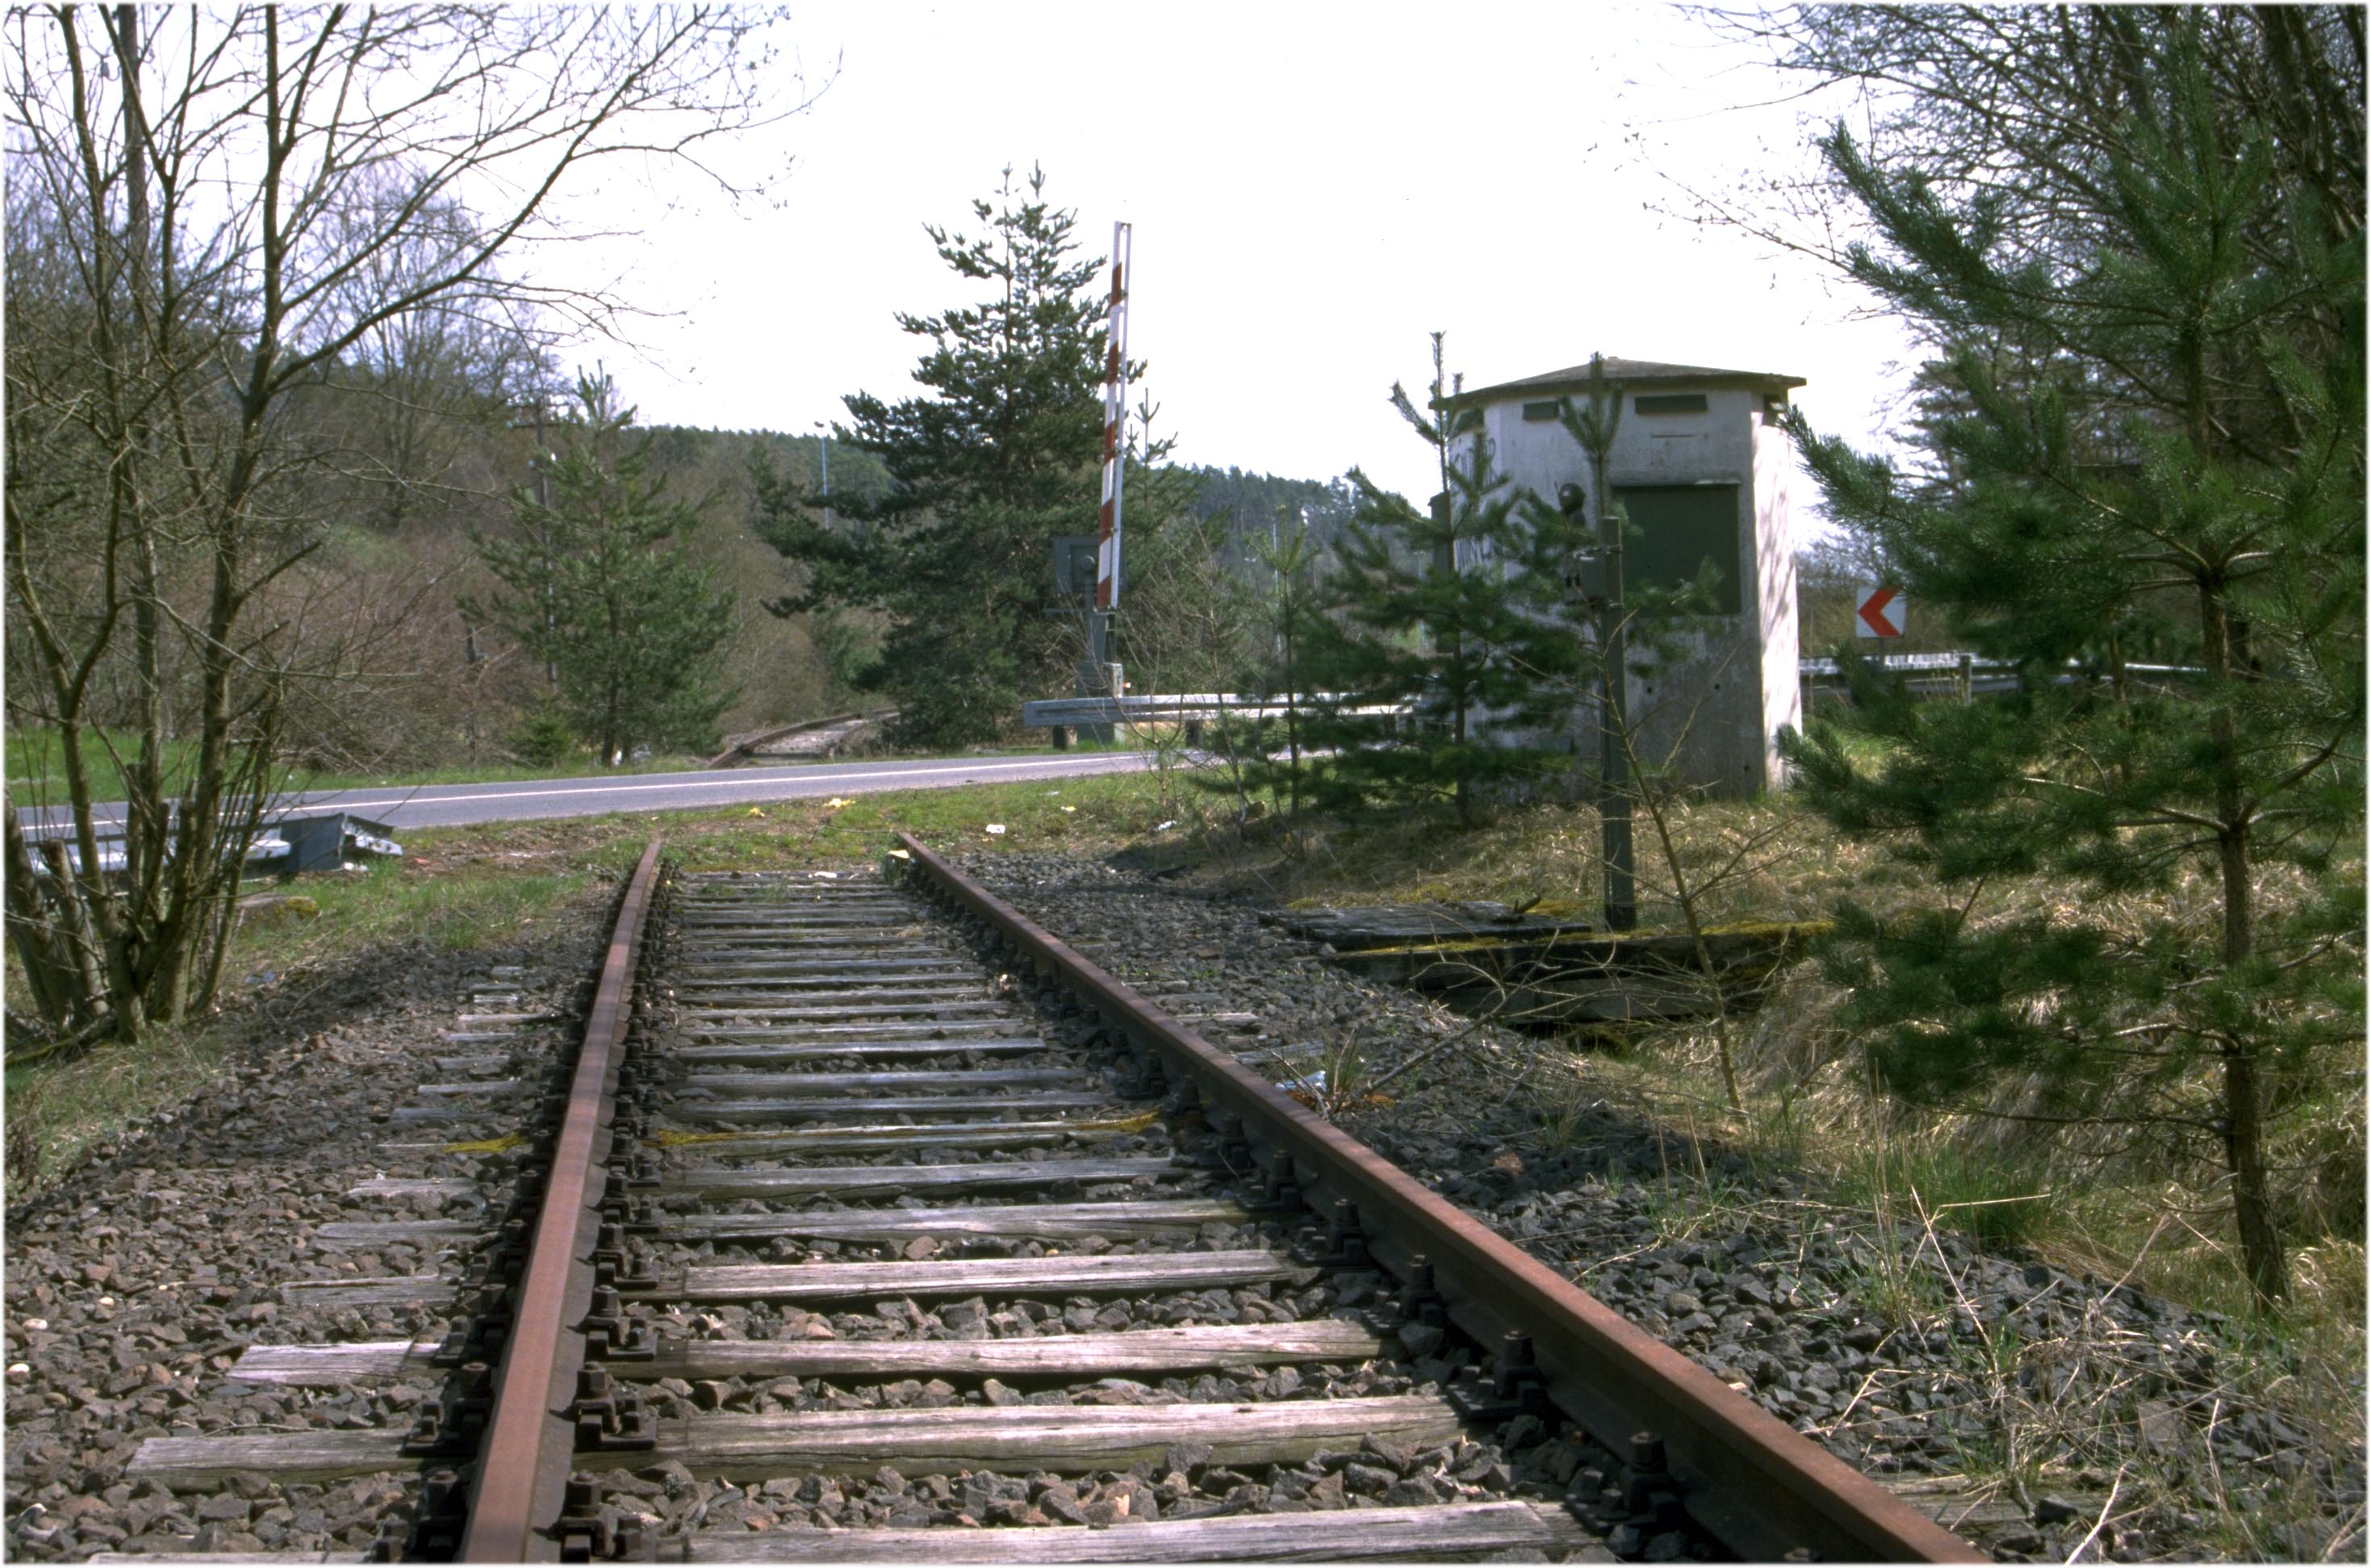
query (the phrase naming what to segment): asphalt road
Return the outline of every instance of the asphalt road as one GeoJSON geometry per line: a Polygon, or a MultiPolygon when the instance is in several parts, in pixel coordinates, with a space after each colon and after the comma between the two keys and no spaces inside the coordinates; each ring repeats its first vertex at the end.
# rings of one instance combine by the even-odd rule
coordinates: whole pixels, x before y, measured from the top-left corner
{"type": "MultiPolygon", "coordinates": [[[[309,792],[284,797],[276,804],[289,811],[344,810],[403,829],[610,813],[695,810],[808,797],[1075,777],[1147,769],[1153,762],[1152,754],[1075,752],[1034,756],[895,760],[668,774],[309,792]]],[[[99,807],[98,826],[121,824],[121,807],[99,807]]],[[[61,812],[25,813],[28,826],[67,814],[61,812]]]]}

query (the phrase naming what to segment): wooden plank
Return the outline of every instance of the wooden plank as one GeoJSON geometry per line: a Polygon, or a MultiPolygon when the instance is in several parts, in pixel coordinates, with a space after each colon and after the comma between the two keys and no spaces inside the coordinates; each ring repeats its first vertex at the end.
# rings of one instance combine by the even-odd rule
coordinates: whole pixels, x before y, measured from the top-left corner
{"type": "Polygon", "coordinates": [[[501,1151],[524,1146],[527,1141],[523,1136],[509,1134],[497,1138],[438,1139],[434,1141],[382,1142],[376,1146],[375,1152],[383,1157],[412,1159],[443,1157],[462,1158],[501,1151]]]}
{"type": "Polygon", "coordinates": [[[822,911],[781,920],[739,913],[721,913],[716,917],[677,922],[677,928],[684,943],[758,945],[782,951],[815,945],[853,943],[943,951],[947,935],[909,913],[901,914],[884,906],[870,910],[822,911]]]}
{"type": "Polygon", "coordinates": [[[742,962],[702,965],[703,975],[748,974],[787,977],[811,976],[825,980],[844,981],[852,974],[869,983],[915,974],[930,977],[981,978],[983,966],[965,959],[920,953],[909,958],[819,960],[788,954],[771,958],[752,958],[742,962]]]}
{"type": "Polygon", "coordinates": [[[684,1240],[799,1237],[860,1241],[952,1236],[976,1236],[1059,1239],[1099,1236],[1114,1239],[1136,1239],[1214,1223],[1242,1224],[1251,1216],[1239,1204],[1222,1197],[1085,1203],[951,1205],[912,1209],[813,1209],[792,1213],[694,1216],[662,1222],[663,1236],[684,1240]]]}
{"type": "Polygon", "coordinates": [[[667,1176],[659,1195],[662,1201],[713,1202],[743,1197],[791,1199],[808,1195],[899,1193],[955,1194],[1043,1188],[1068,1182],[1085,1183],[1200,1180],[1202,1171],[1162,1156],[915,1165],[838,1165],[783,1170],[740,1170],[696,1168],[667,1176]]]}
{"type": "Polygon", "coordinates": [[[896,966],[877,965],[860,972],[845,963],[798,968],[752,963],[702,963],[698,979],[677,982],[674,987],[680,993],[690,986],[705,988],[737,986],[771,990],[824,991],[827,992],[891,987],[961,991],[978,996],[989,985],[977,965],[896,966]]]}
{"type": "Polygon", "coordinates": [[[178,1490],[214,1490],[240,1470],[253,1470],[281,1482],[325,1482],[387,1471],[418,1471],[422,1461],[404,1457],[401,1450],[408,1430],[392,1428],[385,1430],[323,1430],[156,1438],[145,1440],[124,1469],[128,1480],[150,1479],[178,1490]]]}
{"type": "Polygon", "coordinates": [[[973,1014],[990,1012],[1005,1017],[1018,1016],[1012,1002],[990,999],[864,1003],[807,1007],[775,1006],[758,997],[745,1002],[711,997],[700,1005],[680,1008],[680,1015],[688,1020],[726,1018],[813,1020],[850,1019],[862,1017],[888,1019],[946,1013],[973,1014]]]}
{"type": "Polygon", "coordinates": [[[765,1097],[839,1094],[863,1090],[907,1091],[942,1085],[949,1091],[995,1086],[1074,1086],[1090,1078],[1082,1066],[1015,1068],[895,1070],[869,1072],[739,1073],[709,1072],[688,1075],[677,1080],[678,1105],[685,1097],[765,1097]]]}
{"type": "Polygon", "coordinates": [[[437,1340],[394,1340],[319,1345],[250,1345],[242,1350],[226,1377],[235,1381],[311,1387],[341,1387],[360,1378],[395,1377],[430,1370],[429,1357],[440,1347],[437,1340]]]}
{"type": "Polygon", "coordinates": [[[793,931],[816,928],[831,930],[894,930],[920,923],[917,916],[892,904],[877,901],[862,906],[804,909],[784,907],[725,909],[718,907],[683,909],[674,922],[683,930],[750,929],[793,931]]]}
{"type": "Polygon", "coordinates": [[[389,1120],[399,1123],[427,1123],[463,1122],[486,1119],[509,1120],[517,1113],[499,1104],[456,1097],[421,1105],[405,1105],[393,1108],[387,1114],[389,1120]]]}
{"type": "Polygon", "coordinates": [[[916,1378],[1080,1380],[1128,1374],[1175,1373],[1231,1366],[1324,1362],[1355,1364],[1382,1354],[1382,1342],[1363,1325],[1331,1319],[1295,1323],[1152,1329],[1116,1332],[989,1340],[790,1342],[667,1341],[649,1363],[611,1363],[612,1374],[624,1379],[826,1377],[859,1386],[865,1382],[916,1378]]]}
{"type": "Polygon", "coordinates": [[[854,711],[799,721],[766,730],[734,743],[702,764],[703,768],[715,769],[734,761],[754,755],[759,748],[792,736],[845,726],[861,726],[865,721],[864,716],[854,711]]]}
{"type": "Polygon", "coordinates": [[[698,1265],[659,1274],[657,1286],[625,1293],[632,1299],[653,1301],[842,1300],[873,1297],[972,1296],[1117,1295],[1228,1288],[1260,1283],[1307,1284],[1320,1272],[1266,1250],[1222,1251],[905,1261],[880,1262],[698,1265]]]}
{"type": "Polygon", "coordinates": [[[459,1294],[455,1281],[431,1276],[381,1276],[373,1278],[306,1280],[283,1283],[279,1288],[288,1305],[318,1308],[384,1306],[399,1307],[415,1302],[430,1308],[450,1305],[459,1294]]]}
{"type": "Polygon", "coordinates": [[[939,954],[934,944],[919,944],[912,938],[895,936],[873,937],[842,936],[830,940],[769,940],[757,935],[726,933],[705,938],[686,936],[678,946],[683,957],[701,962],[739,958],[771,958],[795,954],[801,957],[855,957],[925,951],[939,954]]]}
{"type": "Polygon", "coordinates": [[[404,1197],[484,1197],[484,1189],[475,1181],[460,1178],[377,1177],[363,1181],[346,1190],[347,1196],[404,1197]]]}
{"type": "Polygon", "coordinates": [[[1299,1463],[1321,1449],[1354,1448],[1365,1435],[1426,1448],[1458,1437],[1461,1421],[1447,1402],[1426,1395],[1227,1404],[1189,1403],[1136,1406],[1016,1406],[847,1412],[811,1411],[778,1415],[711,1414],[695,1423],[662,1420],[657,1449],[638,1457],[638,1468],[677,1460],[698,1475],[740,1482],[804,1474],[869,1474],[885,1464],[912,1475],[983,1469],[1019,1475],[1038,1469],[1070,1474],[1162,1461],[1173,1444],[1208,1443],[1215,1465],[1299,1463]]]}
{"type": "Polygon", "coordinates": [[[762,946],[777,952],[794,951],[812,945],[854,944],[895,947],[918,951],[944,951],[948,934],[909,913],[902,915],[885,906],[869,911],[817,912],[805,917],[781,921],[736,914],[678,923],[677,928],[684,944],[762,946]]]}
{"type": "Polygon", "coordinates": [[[810,1010],[825,1010],[870,1003],[896,1002],[946,1006],[992,999],[987,983],[976,976],[963,981],[929,984],[881,984],[843,982],[825,985],[762,978],[679,980],[671,987],[681,1003],[711,1006],[731,1004],[745,997],[765,1005],[792,1002],[811,1005],[810,1010]]]}
{"type": "Polygon", "coordinates": [[[970,1096],[913,1096],[842,1099],[825,1096],[794,1100],[722,1100],[711,1102],[679,1102],[668,1108],[667,1116],[679,1123],[738,1125],[839,1118],[909,1115],[986,1121],[1006,1113],[1034,1114],[1116,1107],[1110,1093],[1039,1092],[970,1096]]]}
{"type": "MultiPolygon", "coordinates": [[[[1957,1475],[1881,1477],[1879,1482],[1895,1496],[1958,1534],[1972,1535],[2030,1525],[2032,1516],[1996,1482],[1960,1474],[1957,1475]]],[[[2066,1499],[2083,1518],[2097,1518],[2108,1504],[2107,1493],[2054,1483],[2048,1475],[2030,1489],[2037,1493],[2047,1490],[2066,1499]]]]}
{"type": "Polygon", "coordinates": [[[755,1134],[661,1134],[649,1140],[662,1147],[689,1147],[706,1155],[735,1157],[778,1157],[814,1153],[889,1152],[903,1149],[973,1148],[989,1149],[1029,1147],[1071,1139],[1088,1143],[1143,1132],[1147,1124],[1134,1117],[1116,1121],[1002,1123],[978,1127],[953,1125],[806,1129],[755,1134]]]}
{"type": "Polygon", "coordinates": [[[1525,938],[1537,940],[1590,931],[1587,921],[1517,912],[1503,904],[1472,901],[1453,905],[1433,903],[1285,911],[1268,918],[1298,937],[1329,943],[1343,952],[1379,946],[1483,938],[1525,938]]]}
{"type": "Polygon", "coordinates": [[[995,1036],[952,1040],[904,1040],[858,1041],[822,1044],[682,1046],[669,1054],[674,1061],[689,1064],[741,1064],[755,1065],[831,1059],[842,1057],[886,1059],[940,1057],[973,1053],[990,1055],[1031,1054],[1051,1049],[1047,1042],[1037,1036],[995,1036]]]}
{"type": "Polygon", "coordinates": [[[670,988],[679,993],[688,987],[711,989],[745,985],[758,988],[862,992],[909,990],[926,994],[957,989],[978,996],[991,985],[988,974],[976,963],[896,962],[878,959],[861,971],[847,960],[794,967],[751,958],[734,961],[709,961],[667,982],[670,988]]]}
{"type": "Polygon", "coordinates": [[[799,1529],[754,1532],[700,1531],[685,1540],[686,1561],[694,1563],[829,1562],[1049,1563],[1454,1561],[1529,1549],[1552,1561],[1591,1538],[1566,1509],[1549,1505],[1496,1502],[1410,1508],[1363,1508],[1295,1514],[1243,1514],[1198,1519],[1126,1521],[1113,1528],[799,1529]]]}
{"type": "Polygon", "coordinates": [[[1005,1039],[1039,1037],[1013,1032],[1025,1020],[1015,1019],[957,1020],[926,1023],[903,1020],[839,1025],[771,1026],[686,1022],[678,1031],[685,1038],[734,1041],[754,1043],[808,1043],[832,1041],[912,1040],[919,1037],[956,1041],[974,1038],[1005,1039]]]}
{"type": "MultiPolygon", "coordinates": [[[[612,1376],[623,1380],[817,1378],[859,1382],[919,1378],[1080,1380],[1110,1376],[1175,1373],[1235,1366],[1303,1363],[1357,1364],[1382,1354],[1383,1341],[1360,1323],[1328,1319],[1290,1323],[1151,1329],[1121,1332],[968,1341],[663,1341],[653,1360],[608,1363],[612,1376]]],[[[249,1346],[227,1375],[234,1381],[339,1389],[362,1378],[388,1378],[426,1371],[439,1341],[392,1340],[333,1345],[249,1346]]]]}
{"type": "Polygon", "coordinates": [[[508,1054],[485,1054],[483,1055],[441,1057],[434,1059],[434,1066],[438,1071],[460,1075],[479,1073],[506,1073],[513,1070],[513,1057],[508,1054]]]}
{"type": "Polygon", "coordinates": [[[314,1244],[335,1251],[352,1247],[380,1246],[392,1242],[440,1241],[450,1239],[488,1236],[487,1222],[478,1219],[419,1219],[390,1221],[330,1221],[316,1227],[313,1237],[314,1244]]]}

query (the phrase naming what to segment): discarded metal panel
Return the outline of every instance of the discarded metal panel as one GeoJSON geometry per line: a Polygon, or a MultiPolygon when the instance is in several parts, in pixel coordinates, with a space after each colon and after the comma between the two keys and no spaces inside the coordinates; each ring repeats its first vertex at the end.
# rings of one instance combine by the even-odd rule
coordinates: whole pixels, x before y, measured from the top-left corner
{"type": "Polygon", "coordinates": [[[381,822],[340,812],[312,816],[289,816],[279,819],[275,825],[290,845],[289,858],[282,869],[288,872],[338,870],[345,861],[349,846],[365,853],[400,857],[402,846],[392,839],[393,827],[381,822]]]}
{"type": "MultiPolygon", "coordinates": [[[[339,869],[351,848],[367,854],[399,857],[403,847],[390,836],[394,829],[384,823],[340,812],[308,816],[292,815],[279,818],[252,841],[244,856],[248,864],[271,864],[283,872],[339,869]]],[[[97,834],[100,873],[122,872],[129,865],[123,829],[119,825],[97,834]]],[[[68,825],[55,824],[27,834],[29,842],[64,838],[69,862],[78,874],[82,870],[80,850],[68,825]]]]}

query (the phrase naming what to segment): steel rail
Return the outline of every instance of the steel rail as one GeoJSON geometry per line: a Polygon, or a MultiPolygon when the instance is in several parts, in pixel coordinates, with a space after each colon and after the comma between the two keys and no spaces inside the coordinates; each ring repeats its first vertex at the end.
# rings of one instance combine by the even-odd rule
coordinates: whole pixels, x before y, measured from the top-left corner
{"type": "Polygon", "coordinates": [[[663,843],[654,837],[640,860],[622,899],[584,1032],[516,1300],[513,1327],[495,1374],[494,1401],[481,1445],[459,1557],[466,1562],[556,1561],[559,1544],[542,1534],[561,1517],[577,1432],[570,1412],[586,1346],[581,1325],[591,1305],[593,1262],[622,1048],[630,1017],[631,987],[663,843]]]}
{"type": "Polygon", "coordinates": [[[1634,1431],[1660,1437],[1690,1516],[1746,1561],[1775,1561],[1804,1549],[1825,1560],[1986,1562],[1980,1551],[1844,1463],[1359,1142],[1295,1101],[953,867],[910,835],[899,835],[915,865],[954,902],[986,922],[1139,1047],[1160,1052],[1170,1072],[1188,1075],[1201,1095],[1243,1117],[1254,1143],[1266,1145],[1274,1170],[1290,1160],[1290,1174],[1323,1215],[1336,1199],[1354,1205],[1369,1252],[1405,1281],[1417,1256],[1428,1260],[1451,1320],[1480,1344],[1494,1345],[1511,1333],[1528,1336],[1552,1400],[1617,1452],[1634,1431]]]}

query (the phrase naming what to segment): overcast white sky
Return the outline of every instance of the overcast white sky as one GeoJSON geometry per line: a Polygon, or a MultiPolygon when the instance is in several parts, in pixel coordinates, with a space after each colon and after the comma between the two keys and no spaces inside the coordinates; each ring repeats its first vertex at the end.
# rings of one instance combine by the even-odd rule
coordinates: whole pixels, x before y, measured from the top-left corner
{"type": "MultiPolygon", "coordinates": [[[[969,199],[993,194],[1004,164],[1044,166],[1049,200],[1078,213],[1080,236],[1099,256],[1117,218],[1135,225],[1131,344],[1182,460],[1324,479],[1357,464],[1393,489],[1428,493],[1429,459],[1384,401],[1394,378],[1420,392],[1428,374],[1427,333],[1446,329],[1451,367],[1475,386],[1585,361],[1590,352],[1791,374],[1818,424],[1873,442],[1906,350],[1887,325],[1851,318],[1856,297],[1810,261],[1660,212],[1683,201],[1678,184],[1718,189],[1801,164],[1802,140],[1785,83],[1672,8],[1660,6],[1206,4],[1186,7],[821,0],[800,7],[782,34],[812,80],[839,69],[811,111],[734,150],[744,174],[792,160],[773,203],[731,203],[673,181],[677,208],[620,256],[629,294],[677,313],[635,326],[640,354],[599,349],[645,421],[800,432],[839,415],[846,392],[906,397],[921,341],[897,330],[893,311],[935,312],[967,297],[922,234],[925,222],[970,226],[969,199]]],[[[600,200],[633,199],[614,181],[600,200]]]]}

